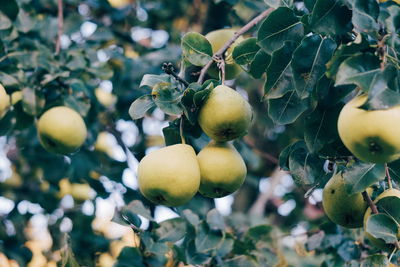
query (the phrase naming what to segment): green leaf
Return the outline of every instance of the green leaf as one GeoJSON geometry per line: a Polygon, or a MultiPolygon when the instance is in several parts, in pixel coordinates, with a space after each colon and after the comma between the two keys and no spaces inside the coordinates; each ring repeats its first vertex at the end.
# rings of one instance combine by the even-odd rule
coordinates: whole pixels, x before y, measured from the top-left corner
{"type": "Polygon", "coordinates": [[[281,125],[293,123],[301,114],[307,110],[309,106],[307,100],[303,100],[298,97],[297,93],[293,90],[288,92],[280,98],[272,99],[268,99],[268,114],[271,119],[277,124],[281,124],[281,125]]]}
{"type": "Polygon", "coordinates": [[[203,253],[208,252],[215,249],[216,248],[223,242],[223,236],[221,232],[219,231],[213,231],[204,223],[202,223],[197,230],[197,232],[195,240],[195,244],[198,252],[203,253]]]}
{"type": "Polygon", "coordinates": [[[255,56],[249,67],[248,73],[254,77],[252,78],[259,79],[263,75],[271,61],[271,56],[264,51],[263,50],[259,50],[255,55],[255,56]]]}
{"type": "Polygon", "coordinates": [[[142,221],[140,218],[140,217],[128,210],[124,210],[118,211],[116,210],[112,219],[112,221],[121,225],[127,226],[131,226],[133,225],[139,228],[141,226],[142,222],[142,221]]]}
{"type": "Polygon", "coordinates": [[[3,72],[0,72],[0,80],[2,85],[6,87],[11,86],[17,86],[19,85],[19,81],[13,76],[3,72]]]}
{"type": "Polygon", "coordinates": [[[336,76],[340,65],[343,61],[352,56],[355,54],[359,53],[363,50],[369,48],[369,44],[364,35],[362,34],[358,34],[355,40],[346,44],[341,44],[336,50],[334,54],[330,60],[326,65],[327,67],[327,71],[326,73],[327,77],[331,78],[332,79],[336,79],[336,76]]]}
{"type": "Polygon", "coordinates": [[[182,115],[183,109],[180,102],[183,95],[182,92],[178,91],[176,87],[169,83],[157,83],[153,88],[152,93],[153,101],[161,110],[167,114],[172,115],[182,115]]]}
{"type": "Polygon", "coordinates": [[[399,231],[397,223],[390,217],[388,215],[381,213],[377,214],[372,214],[368,219],[366,225],[366,232],[367,232],[373,236],[373,237],[383,239],[386,243],[390,244],[394,244],[398,241],[397,236],[399,231]]]}
{"type": "Polygon", "coordinates": [[[331,108],[340,103],[343,102],[344,98],[350,94],[356,87],[353,85],[334,86],[334,81],[330,79],[326,76],[323,76],[318,82],[316,88],[316,94],[318,105],[325,108],[331,108]]]}
{"type": "Polygon", "coordinates": [[[216,209],[211,209],[207,214],[207,218],[206,220],[211,230],[224,230],[225,226],[225,224],[224,220],[222,216],[216,209]]]}
{"type": "Polygon", "coordinates": [[[340,112],[342,108],[342,105],[338,105],[331,108],[324,108],[318,107],[310,114],[305,118],[304,127],[304,138],[308,148],[311,153],[317,153],[323,149],[327,145],[339,139],[336,123],[331,123],[337,121],[340,112]]]}
{"type": "Polygon", "coordinates": [[[183,57],[191,63],[196,66],[203,66],[207,64],[212,58],[213,53],[211,44],[209,42],[204,36],[198,33],[194,32],[189,32],[183,36],[181,42],[183,53],[183,57]]]}
{"type": "Polygon", "coordinates": [[[131,105],[129,109],[129,113],[130,117],[134,120],[140,119],[140,118],[144,117],[148,110],[149,110],[154,107],[155,107],[156,104],[155,104],[151,95],[143,95],[135,100],[131,105]]]}
{"type": "Polygon", "coordinates": [[[340,35],[351,30],[351,11],[338,0],[317,0],[313,8],[310,19],[310,27],[314,32],[326,35],[340,35]]]}
{"type": "Polygon", "coordinates": [[[397,224],[400,228],[400,211],[399,207],[400,203],[400,198],[396,196],[390,196],[380,199],[376,204],[377,208],[379,212],[386,214],[392,218],[397,224]]]}
{"type": "Polygon", "coordinates": [[[15,24],[17,28],[20,32],[27,33],[34,29],[37,21],[32,17],[31,18],[30,14],[21,9],[18,14],[17,19],[15,24]]]}
{"type": "Polygon", "coordinates": [[[180,134],[180,129],[179,124],[172,122],[171,123],[170,121],[169,126],[165,127],[162,129],[166,145],[168,146],[176,144],[180,144],[182,142],[180,134]]]}
{"type": "Polygon", "coordinates": [[[45,99],[42,93],[31,88],[26,87],[22,89],[22,106],[24,111],[28,114],[32,116],[35,116],[40,114],[43,109],[45,105],[45,99]]]}
{"type": "Polygon", "coordinates": [[[292,152],[293,151],[299,148],[302,148],[304,144],[304,141],[298,141],[294,143],[289,145],[281,151],[280,155],[279,156],[279,165],[281,169],[285,171],[289,171],[289,157],[292,152]]]}
{"type": "Polygon", "coordinates": [[[236,46],[235,47],[232,53],[232,56],[236,63],[242,66],[247,72],[249,68],[249,66],[252,62],[253,61],[256,54],[260,49],[260,48],[257,43],[257,39],[253,37],[252,38],[248,38],[243,41],[236,46]]]}
{"type": "Polygon", "coordinates": [[[294,42],[285,42],[284,46],[272,53],[271,61],[267,69],[267,74],[266,81],[264,87],[265,98],[269,99],[278,98],[282,97],[288,92],[292,91],[294,87],[294,83],[291,64],[292,60],[292,55],[297,46],[294,42]]]}
{"type": "Polygon", "coordinates": [[[316,155],[311,154],[308,150],[304,142],[303,141],[293,148],[289,156],[288,163],[289,168],[292,176],[297,184],[310,186],[314,184],[327,176],[323,170],[323,166],[325,161],[324,159],[320,158],[316,155]]]}
{"type": "Polygon", "coordinates": [[[330,38],[323,38],[318,35],[312,35],[304,38],[298,48],[293,52],[292,67],[294,80],[297,93],[302,98],[308,97],[321,77],[323,76],[326,70],[325,64],[329,61],[336,47],[336,43],[330,38]]]}
{"type": "Polygon", "coordinates": [[[170,75],[165,74],[157,75],[149,74],[145,74],[143,77],[139,86],[139,88],[146,87],[152,89],[156,84],[163,83],[171,83],[171,79],[170,75]]]}
{"type": "Polygon", "coordinates": [[[248,230],[245,235],[246,238],[251,239],[254,243],[261,242],[269,242],[273,240],[272,236],[271,236],[273,229],[273,227],[269,225],[263,225],[265,224],[261,225],[257,225],[250,228],[248,230]]]}
{"type": "Polygon", "coordinates": [[[342,175],[343,175],[346,191],[350,194],[359,193],[364,191],[370,186],[375,183],[384,179],[385,177],[385,168],[383,164],[374,164],[361,162],[357,162],[345,169],[344,168],[342,175]]]}
{"type": "Polygon", "coordinates": [[[272,7],[277,8],[281,6],[291,7],[293,3],[293,0],[264,0],[264,1],[268,6],[272,7]]]}
{"type": "Polygon", "coordinates": [[[280,7],[271,13],[264,21],[260,26],[258,33],[257,39],[259,44],[267,53],[271,53],[276,50],[282,47],[285,41],[292,41],[297,42],[302,38],[304,33],[304,29],[302,24],[291,9],[286,7],[280,7]]]}
{"type": "Polygon", "coordinates": [[[371,54],[361,54],[350,57],[341,63],[336,76],[336,81],[335,85],[355,84],[362,89],[367,91],[375,76],[380,70],[380,62],[379,58],[371,54]]]}
{"type": "Polygon", "coordinates": [[[12,20],[14,20],[17,18],[19,11],[19,7],[16,1],[17,0],[0,0],[0,11],[2,12],[8,17],[12,20]]]}
{"type": "Polygon", "coordinates": [[[184,237],[186,233],[186,223],[184,219],[180,218],[174,218],[162,222],[161,221],[160,226],[156,231],[156,233],[159,239],[157,240],[160,242],[176,242],[184,237]]]}
{"type": "Polygon", "coordinates": [[[362,261],[362,267],[385,267],[389,265],[389,261],[387,257],[385,255],[379,254],[375,254],[369,256],[362,261]]]}
{"type": "Polygon", "coordinates": [[[352,22],[355,28],[360,32],[368,33],[373,35],[375,37],[379,36],[378,35],[379,26],[377,20],[379,14],[379,6],[377,1],[373,0],[353,0],[352,9],[353,11],[352,22]]]}

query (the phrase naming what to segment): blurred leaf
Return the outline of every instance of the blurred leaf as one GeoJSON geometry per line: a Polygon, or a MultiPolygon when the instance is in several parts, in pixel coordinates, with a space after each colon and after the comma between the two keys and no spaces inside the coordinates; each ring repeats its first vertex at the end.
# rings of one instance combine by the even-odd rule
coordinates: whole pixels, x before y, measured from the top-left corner
{"type": "Polygon", "coordinates": [[[353,260],[351,259],[356,259],[360,257],[361,256],[361,252],[359,246],[352,240],[347,240],[341,244],[338,249],[338,253],[341,258],[345,261],[347,262],[353,260]]]}
{"type": "Polygon", "coordinates": [[[361,162],[357,162],[352,165],[344,170],[342,174],[343,175],[346,191],[350,194],[358,193],[363,192],[367,188],[373,184],[384,179],[385,177],[385,168],[383,164],[374,164],[361,162]]]}
{"type": "Polygon", "coordinates": [[[152,89],[153,89],[154,86],[159,83],[171,83],[171,76],[166,74],[157,75],[149,74],[145,74],[142,79],[140,83],[139,88],[146,87],[152,89]]]}
{"type": "Polygon", "coordinates": [[[0,0],[0,11],[2,12],[12,20],[14,20],[16,19],[19,12],[19,8],[17,3],[16,0],[0,0]]]}
{"type": "Polygon", "coordinates": [[[130,117],[134,120],[140,119],[140,118],[144,117],[148,110],[149,110],[155,106],[157,104],[155,104],[151,95],[143,95],[135,100],[131,105],[129,109],[129,113],[130,117]]]}
{"type": "Polygon", "coordinates": [[[224,220],[222,216],[217,210],[218,209],[211,209],[207,214],[207,222],[211,230],[224,230],[225,226],[225,224],[224,220]]]}
{"type": "Polygon", "coordinates": [[[198,33],[194,32],[189,32],[184,35],[181,42],[183,53],[183,57],[191,63],[196,66],[203,66],[207,64],[212,58],[213,53],[211,44],[209,42],[204,36],[198,33]]]}
{"type": "Polygon", "coordinates": [[[160,226],[156,231],[157,235],[159,239],[157,240],[160,242],[176,242],[184,237],[186,233],[186,222],[181,218],[174,218],[162,222],[161,221],[160,226]]]}
{"type": "Polygon", "coordinates": [[[293,0],[264,0],[264,1],[268,6],[272,7],[277,8],[281,6],[285,6],[287,7],[292,6],[293,2],[293,0]]]}
{"type": "Polygon", "coordinates": [[[129,211],[142,216],[147,219],[151,221],[153,221],[154,220],[152,216],[151,215],[150,210],[149,210],[145,207],[141,201],[137,200],[133,200],[127,205],[122,209],[126,211],[129,210],[129,211]]]}
{"type": "Polygon", "coordinates": [[[45,105],[45,100],[43,94],[31,88],[26,87],[22,89],[22,106],[24,111],[28,114],[34,116],[39,115],[43,109],[45,105]]]}
{"type": "Polygon", "coordinates": [[[325,64],[329,61],[336,47],[336,43],[330,38],[323,38],[318,35],[312,35],[304,38],[298,48],[294,51],[291,65],[292,65],[293,74],[296,90],[300,98],[306,98],[313,91],[314,87],[325,72],[326,70],[325,64]]]}
{"type": "Polygon", "coordinates": [[[377,22],[377,19],[379,15],[379,6],[377,1],[373,0],[353,0],[352,8],[353,10],[352,22],[354,26],[359,32],[363,32],[373,34],[374,37],[378,35],[379,26],[377,22]]]}
{"type": "Polygon", "coordinates": [[[131,266],[140,267],[146,267],[146,266],[143,261],[142,255],[140,253],[139,249],[135,247],[124,247],[121,252],[117,258],[117,262],[112,266],[117,267],[127,267],[131,266]]]}
{"type": "Polygon", "coordinates": [[[221,232],[217,231],[213,231],[204,223],[202,223],[197,230],[195,241],[195,243],[197,251],[203,253],[208,252],[216,248],[220,245],[223,240],[223,236],[221,232]]]}
{"type": "Polygon", "coordinates": [[[378,267],[389,266],[389,262],[388,258],[384,255],[380,254],[369,255],[366,259],[364,259],[362,263],[362,267],[378,267]]]}
{"type": "Polygon", "coordinates": [[[372,214],[368,219],[366,223],[366,228],[365,230],[374,237],[377,238],[383,239],[386,243],[393,244],[397,242],[398,242],[397,236],[399,231],[399,228],[397,224],[392,218],[385,214],[380,213],[378,214],[372,214]]]}
{"type": "Polygon", "coordinates": [[[259,44],[267,53],[271,53],[276,50],[281,48],[285,41],[293,41],[295,42],[300,41],[303,36],[304,32],[303,26],[299,19],[297,18],[292,10],[286,7],[279,7],[268,16],[259,27],[257,39],[259,44]]]}

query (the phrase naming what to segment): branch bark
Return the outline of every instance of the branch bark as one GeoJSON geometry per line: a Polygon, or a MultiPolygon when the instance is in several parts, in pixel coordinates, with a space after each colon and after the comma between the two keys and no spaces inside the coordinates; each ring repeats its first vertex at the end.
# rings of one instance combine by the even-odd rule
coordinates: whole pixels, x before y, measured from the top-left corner
{"type": "MultiPolygon", "coordinates": [[[[274,9],[275,8],[269,8],[257,16],[244,26],[235,33],[233,37],[229,40],[215,53],[214,52],[213,58],[218,58],[222,57],[223,59],[223,56],[229,47],[242,35],[248,31],[269,15],[274,9]]],[[[200,73],[200,75],[198,79],[198,83],[202,84],[206,73],[213,63],[215,59],[212,59],[203,67],[200,73]]]]}
{"type": "Polygon", "coordinates": [[[363,193],[362,191],[362,195],[364,199],[367,203],[371,209],[371,210],[373,214],[377,214],[378,212],[376,205],[375,205],[369,195],[365,190],[363,193]]]}
{"type": "Polygon", "coordinates": [[[63,13],[63,0],[58,0],[58,30],[56,44],[55,53],[57,56],[60,52],[61,46],[61,37],[63,33],[63,26],[64,22],[63,13]]]}

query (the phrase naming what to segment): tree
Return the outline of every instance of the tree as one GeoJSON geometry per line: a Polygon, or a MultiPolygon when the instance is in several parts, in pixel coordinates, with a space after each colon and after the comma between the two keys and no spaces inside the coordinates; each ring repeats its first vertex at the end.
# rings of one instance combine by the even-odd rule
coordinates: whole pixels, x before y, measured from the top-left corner
{"type": "MultiPolygon", "coordinates": [[[[380,128],[390,115],[379,116],[360,127],[360,121],[338,124],[344,106],[354,97],[364,94],[364,101],[356,107],[363,112],[395,112],[400,104],[399,47],[400,7],[396,1],[358,0],[311,0],[303,1],[281,0],[168,1],[100,0],[7,0],[0,4],[0,82],[5,88],[0,94],[0,130],[3,149],[0,177],[0,224],[0,265],[15,264],[22,266],[132,266],[382,266],[399,263],[399,199],[396,193],[382,193],[386,188],[397,189],[400,181],[399,148],[380,137],[386,134],[398,135],[395,122],[380,128]],[[246,180],[238,191],[224,199],[215,200],[197,194],[186,204],[169,209],[147,200],[137,187],[137,165],[151,150],[184,142],[198,153],[210,140],[199,125],[199,112],[220,84],[228,85],[247,98],[252,108],[252,122],[247,134],[234,140],[229,148],[240,153],[247,167],[246,180]],[[321,192],[331,177],[340,177],[347,194],[361,194],[369,208],[360,229],[346,229],[332,222],[323,214],[321,192]],[[87,133],[84,144],[75,152],[62,155],[58,149],[48,149],[58,144],[50,137],[38,136],[38,122],[44,113],[56,106],[65,106],[76,111],[84,120],[87,130],[79,127],[80,137],[87,133]],[[389,156],[382,162],[359,151],[360,145],[347,142],[346,135],[367,143],[367,152],[376,155],[390,147],[389,156]],[[217,47],[206,33],[227,27],[233,28],[232,36],[217,47]],[[174,213],[173,218],[159,220],[160,210],[174,213]],[[371,129],[378,133],[371,140],[362,136],[371,129]],[[228,72],[235,68],[239,65],[242,71],[238,77],[228,72]],[[50,138],[46,149],[41,145],[43,138],[50,138]],[[233,211],[224,213],[219,204],[233,211]]],[[[51,124],[66,123],[65,114],[51,124]]]]}

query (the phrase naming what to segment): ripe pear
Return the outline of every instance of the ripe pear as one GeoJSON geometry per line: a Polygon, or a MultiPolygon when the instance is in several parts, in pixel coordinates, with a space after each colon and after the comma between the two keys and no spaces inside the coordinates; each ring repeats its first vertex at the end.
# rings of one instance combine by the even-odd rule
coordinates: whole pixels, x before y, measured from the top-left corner
{"type": "Polygon", "coordinates": [[[365,162],[382,163],[390,162],[400,158],[400,109],[400,105],[383,110],[366,110],[359,108],[367,101],[367,94],[356,97],[345,105],[340,113],[338,120],[338,131],[341,139],[346,147],[358,158],[365,162]]]}
{"type": "Polygon", "coordinates": [[[10,98],[8,94],[6,92],[4,87],[0,84],[0,119],[3,118],[3,117],[7,111],[10,105],[10,98]]]}
{"type": "MultiPolygon", "coordinates": [[[[235,29],[222,29],[210,32],[204,37],[211,43],[213,53],[215,53],[229,40],[233,37],[235,33],[235,29]]],[[[227,80],[236,78],[242,71],[240,66],[234,62],[232,55],[234,48],[245,39],[241,35],[226,52],[225,55],[225,77],[227,80]]],[[[218,79],[219,77],[219,71],[217,65],[214,63],[208,71],[208,74],[212,77],[218,79]]]]}
{"type": "MultiPolygon", "coordinates": [[[[365,235],[370,241],[372,245],[379,249],[389,249],[389,250],[393,248],[393,245],[387,244],[386,244],[384,240],[375,238],[367,232],[365,231],[365,235]]],[[[381,200],[387,197],[396,197],[400,198],[400,190],[394,189],[388,189],[381,193],[374,201],[375,205],[376,204],[381,200]]],[[[371,215],[372,212],[370,207],[369,209],[369,206],[365,213],[363,221],[364,225],[364,231],[365,229],[366,231],[366,226],[368,219],[371,215]]],[[[400,238],[400,231],[398,234],[398,238],[400,238]]]]}
{"type": "Polygon", "coordinates": [[[234,147],[234,146],[228,143],[220,143],[212,141],[200,151],[197,157],[199,163],[201,176],[201,180],[199,192],[206,197],[217,198],[225,196],[230,194],[237,190],[244,182],[247,172],[246,166],[241,156],[234,147]]]}
{"type": "Polygon", "coordinates": [[[331,221],[337,224],[347,228],[357,228],[363,226],[363,217],[365,212],[367,208],[367,203],[365,202],[361,193],[358,193],[349,195],[346,191],[343,177],[341,172],[334,175],[328,182],[325,186],[323,190],[323,207],[326,214],[331,221]]]}
{"type": "Polygon", "coordinates": [[[62,106],[58,106],[50,109],[41,116],[38,122],[38,133],[39,139],[43,147],[49,152],[60,154],[69,154],[78,150],[82,145],[84,143],[87,136],[87,131],[86,126],[81,116],[74,110],[70,108],[62,106]]]}
{"type": "Polygon", "coordinates": [[[169,206],[179,206],[185,204],[195,195],[199,188],[200,182],[200,171],[195,152],[191,146],[184,144],[175,144],[177,145],[168,146],[152,152],[144,157],[140,162],[138,168],[138,177],[139,189],[145,197],[154,203],[169,206]]]}
{"type": "Polygon", "coordinates": [[[131,4],[132,4],[132,0],[108,0],[109,4],[114,8],[121,9],[119,8],[123,8],[131,4]]]}
{"type": "Polygon", "coordinates": [[[213,139],[220,142],[226,142],[240,137],[244,135],[250,125],[252,117],[252,110],[250,104],[236,91],[224,85],[219,85],[212,90],[206,101],[201,108],[199,113],[198,120],[199,124],[204,132],[213,139]]]}

